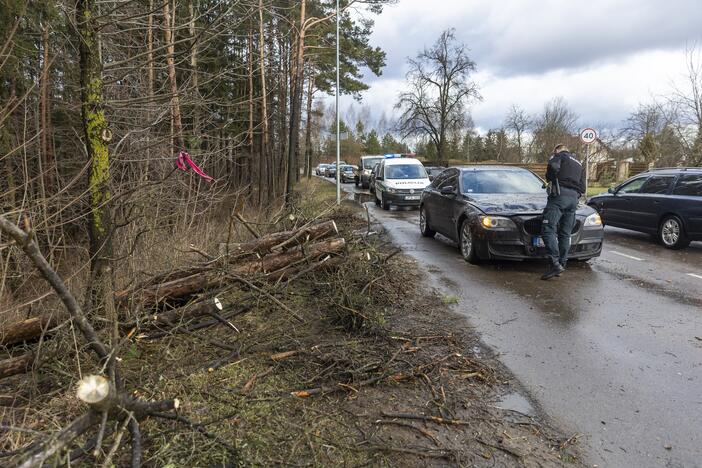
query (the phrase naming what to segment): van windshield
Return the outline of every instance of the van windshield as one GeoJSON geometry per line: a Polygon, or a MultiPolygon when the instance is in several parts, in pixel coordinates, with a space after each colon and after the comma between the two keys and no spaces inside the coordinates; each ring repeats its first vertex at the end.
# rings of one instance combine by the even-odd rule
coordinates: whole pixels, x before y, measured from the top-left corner
{"type": "Polygon", "coordinates": [[[419,164],[404,164],[400,165],[387,165],[385,168],[385,179],[423,179],[428,177],[426,172],[423,166],[419,164]]]}
{"type": "Polygon", "coordinates": [[[362,163],[363,165],[363,169],[373,169],[375,165],[376,164],[382,161],[383,160],[382,156],[377,158],[371,158],[363,159],[362,163]]]}

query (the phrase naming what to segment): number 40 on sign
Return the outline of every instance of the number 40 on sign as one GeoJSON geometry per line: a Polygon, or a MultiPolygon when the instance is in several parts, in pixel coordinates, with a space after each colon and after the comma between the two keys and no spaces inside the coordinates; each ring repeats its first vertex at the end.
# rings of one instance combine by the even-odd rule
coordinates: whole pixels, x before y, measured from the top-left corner
{"type": "Polygon", "coordinates": [[[583,143],[588,145],[594,142],[597,138],[597,131],[591,128],[584,128],[580,133],[580,138],[583,143]]]}

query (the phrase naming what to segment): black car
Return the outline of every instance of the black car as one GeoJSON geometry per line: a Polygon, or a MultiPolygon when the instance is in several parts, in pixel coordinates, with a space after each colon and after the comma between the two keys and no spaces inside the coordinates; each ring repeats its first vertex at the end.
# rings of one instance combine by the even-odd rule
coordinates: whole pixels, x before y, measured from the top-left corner
{"type": "MultiPolygon", "coordinates": [[[[519,260],[548,258],[541,236],[542,215],[547,199],[542,180],[532,172],[523,168],[499,166],[469,166],[445,169],[423,192],[420,204],[420,229],[423,236],[432,237],[438,232],[458,243],[461,253],[465,260],[474,263],[486,259],[498,259],[519,260]]],[[[584,261],[600,255],[603,241],[603,230],[598,213],[589,206],[580,205],[576,213],[576,222],[572,232],[569,258],[584,261]]]]}
{"type": "Polygon", "coordinates": [[[702,240],[702,168],[677,168],[652,170],[633,177],[606,193],[592,197],[587,201],[590,206],[597,209],[606,225],[652,234],[666,247],[672,249],[681,249],[686,247],[694,240],[702,240]]]}

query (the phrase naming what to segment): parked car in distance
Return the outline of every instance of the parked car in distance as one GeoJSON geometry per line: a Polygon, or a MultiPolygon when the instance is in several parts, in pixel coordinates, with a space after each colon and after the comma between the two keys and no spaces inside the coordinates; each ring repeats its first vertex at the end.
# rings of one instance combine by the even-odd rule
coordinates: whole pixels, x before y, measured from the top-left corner
{"type": "Polygon", "coordinates": [[[372,194],[376,193],[375,192],[375,183],[376,175],[380,166],[380,162],[377,162],[373,167],[373,168],[369,177],[369,192],[372,194]]]}
{"type": "Polygon", "coordinates": [[[356,172],[355,185],[365,189],[370,187],[370,178],[372,170],[375,166],[377,164],[385,158],[382,156],[362,156],[360,163],[356,172]]]}
{"type": "Polygon", "coordinates": [[[434,178],[446,169],[445,167],[437,166],[425,166],[425,168],[428,174],[430,181],[433,181],[434,178]]]}
{"type": "Polygon", "coordinates": [[[605,193],[589,198],[588,204],[599,212],[605,225],[651,234],[665,247],[671,249],[681,249],[686,247],[694,240],[702,240],[702,168],[674,168],[651,170],[633,177],[605,193]]]}
{"type": "Polygon", "coordinates": [[[355,172],[357,169],[357,167],[353,165],[341,165],[340,168],[340,178],[342,183],[353,182],[355,179],[355,172]]]}
{"type": "MultiPolygon", "coordinates": [[[[332,162],[334,163],[329,164],[325,172],[325,176],[328,177],[336,177],[336,162],[332,162]]],[[[347,162],[341,161],[340,160],[340,165],[345,165],[346,163],[347,162]]]]}
{"type": "Polygon", "coordinates": [[[322,176],[325,174],[325,170],[328,166],[328,164],[326,164],[322,163],[317,166],[315,170],[315,174],[318,176],[322,176]]]}
{"type": "MultiPolygon", "coordinates": [[[[473,263],[488,259],[522,260],[548,258],[541,234],[542,213],[547,201],[547,195],[541,179],[530,171],[522,168],[501,166],[467,166],[446,169],[433,180],[430,186],[423,191],[420,204],[420,231],[424,237],[433,237],[437,232],[457,242],[463,258],[467,261],[473,263]]],[[[587,260],[600,255],[603,241],[603,228],[598,213],[589,206],[580,205],[576,213],[576,221],[571,238],[570,259],[587,260]]]]}
{"type": "Polygon", "coordinates": [[[380,162],[375,178],[375,184],[374,197],[376,205],[382,206],[383,210],[388,210],[391,205],[398,206],[419,206],[422,190],[430,184],[426,171],[420,161],[414,158],[394,157],[387,157],[380,162]]]}

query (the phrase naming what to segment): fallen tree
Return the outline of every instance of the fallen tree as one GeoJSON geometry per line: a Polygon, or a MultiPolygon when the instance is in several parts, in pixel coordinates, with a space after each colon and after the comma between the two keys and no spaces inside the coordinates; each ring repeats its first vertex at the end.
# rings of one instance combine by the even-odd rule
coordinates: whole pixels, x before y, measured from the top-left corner
{"type": "Polygon", "coordinates": [[[0,327],[0,346],[11,346],[26,341],[31,341],[37,339],[42,333],[58,324],[59,318],[58,314],[50,314],[37,317],[34,317],[11,324],[0,327]]]}
{"type": "Polygon", "coordinates": [[[247,276],[259,274],[267,275],[273,274],[292,266],[308,265],[319,261],[331,254],[340,254],[345,249],[345,242],[343,238],[337,238],[297,247],[281,253],[275,253],[226,268],[220,268],[213,266],[211,270],[199,272],[185,277],[135,290],[135,289],[119,291],[115,294],[116,303],[123,308],[131,302],[146,308],[153,307],[167,300],[179,299],[196,293],[224,285],[231,281],[231,276],[247,276]]]}
{"type": "MultiPolygon", "coordinates": [[[[114,292],[115,302],[121,309],[135,304],[144,309],[152,309],[170,301],[180,301],[193,295],[232,283],[232,278],[262,275],[263,279],[273,281],[288,279],[323,268],[336,268],[345,260],[338,256],[345,250],[345,240],[341,238],[324,239],[339,233],[334,221],[330,220],[306,225],[298,229],[272,233],[245,243],[231,245],[230,254],[224,256],[224,261],[212,261],[185,269],[152,276],[135,287],[114,292]]],[[[4,326],[0,331],[0,345],[9,346],[26,341],[36,341],[42,334],[59,323],[59,313],[32,318],[4,326]]],[[[198,316],[216,312],[212,304],[196,306],[189,305],[151,316],[159,319],[146,321],[154,325],[167,325],[198,316]]],[[[123,330],[135,327],[137,322],[129,322],[120,325],[123,330]]]]}

